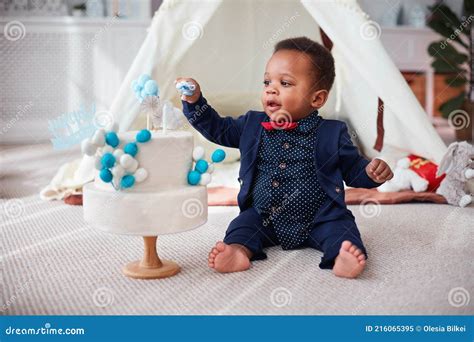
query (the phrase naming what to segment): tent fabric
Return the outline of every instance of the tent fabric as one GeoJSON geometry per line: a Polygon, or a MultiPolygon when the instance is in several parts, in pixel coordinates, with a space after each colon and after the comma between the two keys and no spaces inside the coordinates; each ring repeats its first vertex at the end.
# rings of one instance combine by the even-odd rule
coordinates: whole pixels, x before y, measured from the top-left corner
{"type": "MultiPolygon", "coordinates": [[[[320,112],[324,118],[344,120],[349,126],[352,138],[368,158],[381,157],[392,161],[410,154],[415,154],[439,163],[447,147],[438,135],[420,104],[383,47],[378,35],[377,27],[360,8],[355,0],[326,0],[322,1],[306,0],[243,0],[239,1],[225,0],[192,1],[188,0],[165,0],[154,16],[147,36],[128,72],[114,100],[110,109],[122,132],[137,127],[137,119],[140,115],[139,105],[131,89],[131,82],[144,73],[151,74],[160,86],[160,97],[179,105],[179,95],[176,91],[174,81],[179,76],[193,77],[199,82],[206,98],[221,115],[238,116],[250,110],[261,110],[260,97],[265,66],[275,44],[282,39],[304,35],[318,42],[322,43],[321,28],[334,45],[331,50],[336,62],[336,81],[327,102],[320,112]],[[377,133],[383,128],[383,146],[381,152],[377,151],[377,133]],[[383,127],[377,124],[377,116],[381,121],[380,100],[383,104],[383,127]]],[[[92,162],[83,159],[82,169],[92,168],[92,162]]]]}
{"type": "Polygon", "coordinates": [[[383,47],[378,36],[373,39],[365,37],[363,30],[376,29],[354,0],[298,1],[245,0],[241,1],[222,0],[204,1],[165,1],[155,15],[147,37],[125,79],[113,103],[111,110],[123,131],[129,129],[139,113],[139,107],[130,88],[130,83],[142,73],[151,73],[160,86],[161,97],[179,103],[178,95],[174,88],[174,79],[179,76],[192,76],[201,84],[204,94],[223,115],[237,116],[251,109],[260,109],[259,99],[263,72],[267,60],[271,55],[274,44],[281,39],[304,35],[321,43],[320,27],[334,44],[333,51],[337,66],[338,77],[332,95],[338,95],[342,101],[340,111],[334,111],[335,102],[331,101],[321,110],[324,117],[344,120],[350,125],[364,153],[371,158],[381,154],[374,147],[377,136],[377,119],[379,99],[383,101],[384,145],[382,153],[413,153],[439,162],[447,148],[436,132],[420,104],[383,47]],[[335,94],[339,89],[342,94],[335,94]]]}

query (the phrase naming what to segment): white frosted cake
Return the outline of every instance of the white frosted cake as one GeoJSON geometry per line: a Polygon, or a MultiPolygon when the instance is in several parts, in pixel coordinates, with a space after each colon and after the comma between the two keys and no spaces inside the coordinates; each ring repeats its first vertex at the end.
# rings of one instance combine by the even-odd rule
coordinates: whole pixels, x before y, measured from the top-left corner
{"type": "MultiPolygon", "coordinates": [[[[207,196],[206,185],[188,185],[187,176],[193,165],[193,137],[191,133],[182,131],[169,131],[165,134],[161,131],[151,133],[151,139],[145,143],[137,143],[139,147],[135,158],[139,163],[140,167],[146,170],[147,176],[143,181],[137,182],[129,188],[123,188],[117,189],[112,182],[104,182],[99,175],[98,170],[95,181],[84,186],[83,193],[84,219],[91,225],[105,231],[113,233],[147,236],[154,236],[185,231],[198,227],[207,221],[207,196]]],[[[136,132],[117,133],[121,145],[135,141],[136,132]]]]}

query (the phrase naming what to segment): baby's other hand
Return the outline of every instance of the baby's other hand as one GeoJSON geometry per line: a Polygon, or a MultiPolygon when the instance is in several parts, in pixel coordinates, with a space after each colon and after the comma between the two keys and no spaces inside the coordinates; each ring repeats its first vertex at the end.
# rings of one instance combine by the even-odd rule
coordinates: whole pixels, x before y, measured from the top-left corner
{"type": "Polygon", "coordinates": [[[393,178],[393,173],[388,164],[384,161],[380,159],[376,158],[374,158],[366,167],[366,172],[369,177],[375,182],[380,183],[384,183],[384,182],[393,178]]]}
{"type": "Polygon", "coordinates": [[[189,96],[185,95],[181,95],[181,99],[189,103],[196,103],[199,98],[201,94],[201,90],[199,85],[195,79],[189,78],[180,77],[175,80],[175,85],[179,82],[188,82],[194,85],[195,87],[193,95],[189,96]]]}

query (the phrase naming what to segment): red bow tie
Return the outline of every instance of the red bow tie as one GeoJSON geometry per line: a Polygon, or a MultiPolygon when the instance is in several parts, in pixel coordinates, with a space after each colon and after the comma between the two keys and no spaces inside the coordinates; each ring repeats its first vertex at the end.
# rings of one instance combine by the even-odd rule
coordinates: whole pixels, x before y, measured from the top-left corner
{"type": "Polygon", "coordinates": [[[274,130],[290,130],[295,129],[298,125],[298,123],[296,122],[285,122],[279,123],[275,121],[271,121],[269,122],[262,122],[261,124],[264,128],[264,129],[269,131],[274,130]]]}

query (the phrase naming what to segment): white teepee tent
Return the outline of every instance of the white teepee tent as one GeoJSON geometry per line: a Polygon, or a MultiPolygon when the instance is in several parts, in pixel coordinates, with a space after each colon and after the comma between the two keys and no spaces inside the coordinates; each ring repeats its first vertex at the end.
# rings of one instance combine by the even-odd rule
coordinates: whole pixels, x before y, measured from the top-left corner
{"type": "Polygon", "coordinates": [[[337,78],[329,101],[322,110],[323,117],[345,120],[350,126],[364,153],[371,158],[379,154],[375,147],[377,138],[378,149],[383,145],[382,153],[414,153],[439,162],[447,148],[432,126],[423,109],[384,49],[378,37],[380,27],[368,19],[355,0],[211,0],[205,1],[165,0],[155,15],[147,37],[132,65],[110,109],[122,130],[128,130],[137,116],[139,106],[130,88],[131,82],[141,74],[148,73],[159,82],[162,98],[178,101],[178,96],[173,83],[177,76],[189,76],[195,78],[201,85],[204,95],[222,115],[240,115],[251,109],[262,110],[259,101],[265,64],[271,55],[274,44],[281,39],[303,35],[320,42],[325,34],[333,44],[332,51],[335,58],[337,78]]]}
{"type": "MultiPolygon", "coordinates": [[[[179,76],[193,77],[199,82],[206,98],[222,115],[241,115],[250,109],[261,110],[260,99],[265,63],[271,55],[276,42],[289,37],[304,36],[325,44],[331,50],[336,62],[336,81],[327,104],[321,110],[322,116],[346,121],[364,154],[371,158],[380,155],[402,157],[409,153],[414,153],[439,163],[446,150],[445,145],[431,124],[427,116],[379,40],[380,27],[368,19],[355,0],[206,0],[202,1],[186,0],[165,0],[155,15],[147,36],[122,84],[110,110],[121,131],[130,129],[139,113],[139,105],[131,89],[131,82],[144,73],[151,74],[160,86],[160,97],[178,103],[179,96],[174,87],[174,80],[179,76]]],[[[92,169],[91,161],[82,160],[82,170],[92,169]]]]}

